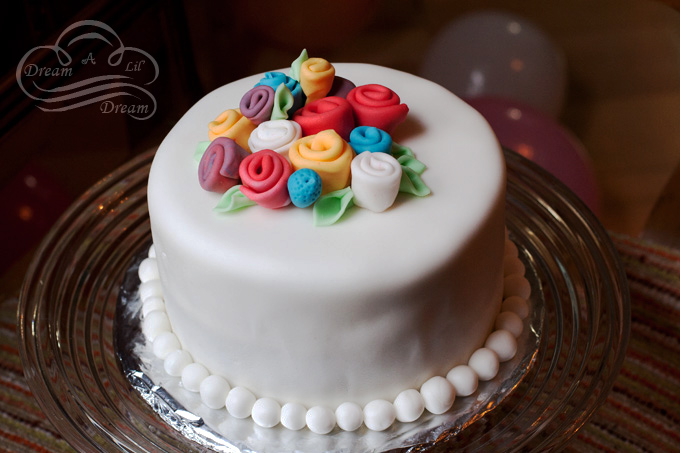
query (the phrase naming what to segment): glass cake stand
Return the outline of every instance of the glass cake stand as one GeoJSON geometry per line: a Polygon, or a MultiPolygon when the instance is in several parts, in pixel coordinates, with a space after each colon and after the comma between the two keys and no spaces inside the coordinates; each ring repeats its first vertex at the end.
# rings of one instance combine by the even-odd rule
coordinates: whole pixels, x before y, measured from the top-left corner
{"type": "MultiPolygon", "coordinates": [[[[166,409],[148,404],[130,382],[121,361],[116,340],[116,307],[124,290],[122,283],[151,241],[146,198],[146,183],[153,152],[138,156],[91,188],[64,214],[41,244],[29,269],[21,293],[18,316],[21,355],[28,382],[43,411],[68,442],[80,451],[204,451],[204,447],[169,425],[158,415],[166,409]]],[[[540,334],[529,365],[512,389],[484,410],[462,429],[435,430],[436,437],[395,447],[392,443],[376,450],[437,451],[456,449],[467,451],[547,451],[561,448],[603,403],[622,364],[629,334],[630,304],[625,275],[613,245],[604,229],[580,200],[548,173],[515,153],[505,151],[508,169],[507,224],[511,235],[533,273],[534,286],[542,288],[540,334]]],[[[223,451],[240,451],[236,446],[224,446],[223,451]]]]}

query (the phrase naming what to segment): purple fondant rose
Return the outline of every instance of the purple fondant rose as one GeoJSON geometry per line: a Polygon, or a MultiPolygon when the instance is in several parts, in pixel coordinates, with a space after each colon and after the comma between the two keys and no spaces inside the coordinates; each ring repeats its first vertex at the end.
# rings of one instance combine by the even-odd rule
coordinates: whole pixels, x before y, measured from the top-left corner
{"type": "Polygon", "coordinates": [[[265,85],[258,85],[247,92],[241,99],[239,108],[243,116],[247,117],[251,122],[257,125],[270,119],[272,111],[274,105],[275,91],[272,87],[265,85]]]}
{"type": "Polygon", "coordinates": [[[201,187],[205,190],[219,193],[223,193],[239,182],[239,167],[242,160],[250,154],[233,140],[225,137],[217,137],[210,144],[203,155],[199,164],[198,174],[201,187]]]}
{"type": "Polygon", "coordinates": [[[352,89],[356,88],[355,84],[349,80],[335,75],[331,89],[327,95],[328,96],[335,96],[339,97],[346,98],[348,94],[352,89]]]}

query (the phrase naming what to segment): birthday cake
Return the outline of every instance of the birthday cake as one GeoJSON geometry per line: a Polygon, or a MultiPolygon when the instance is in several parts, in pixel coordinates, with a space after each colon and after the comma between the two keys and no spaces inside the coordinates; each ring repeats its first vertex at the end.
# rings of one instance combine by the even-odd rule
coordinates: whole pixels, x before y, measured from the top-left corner
{"type": "Polygon", "coordinates": [[[206,406],[266,427],[281,426],[324,434],[337,429],[352,431],[364,426],[379,432],[398,422],[415,421],[425,410],[436,414],[448,411],[456,398],[473,394],[479,381],[493,379],[501,362],[509,360],[515,353],[530,290],[517,250],[505,233],[505,163],[497,140],[482,117],[443,87],[404,72],[367,64],[333,64],[303,53],[289,69],[256,75],[220,87],[194,105],[164,139],[153,161],[148,182],[148,199],[153,245],[140,267],[143,332],[168,374],[181,378],[183,388],[198,393],[206,406]]]}

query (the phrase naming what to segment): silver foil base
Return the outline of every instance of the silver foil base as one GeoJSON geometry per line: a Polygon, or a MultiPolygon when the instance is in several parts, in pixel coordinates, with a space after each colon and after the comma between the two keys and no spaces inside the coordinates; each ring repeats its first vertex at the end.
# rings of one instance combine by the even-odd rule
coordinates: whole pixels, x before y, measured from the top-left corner
{"type": "Polygon", "coordinates": [[[532,286],[529,317],[525,321],[524,331],[518,340],[518,351],[515,358],[502,364],[496,378],[487,382],[481,382],[476,393],[468,397],[458,397],[450,410],[442,415],[425,414],[414,423],[396,423],[384,432],[371,431],[364,426],[354,432],[345,432],[336,427],[329,435],[318,435],[306,429],[291,431],[279,425],[273,428],[262,428],[249,419],[236,419],[223,410],[214,410],[202,405],[199,395],[183,388],[179,378],[171,377],[164,371],[163,362],[154,356],[141,331],[141,302],[136,292],[140,283],[137,273],[139,264],[146,255],[146,248],[127,271],[123,281],[116,309],[115,343],[123,371],[131,386],[164,422],[201,447],[219,452],[252,452],[263,453],[287,451],[302,452],[345,452],[424,451],[449,441],[467,427],[498,406],[520,382],[535,359],[543,323],[543,306],[540,286],[526,260],[527,276],[532,286]]]}

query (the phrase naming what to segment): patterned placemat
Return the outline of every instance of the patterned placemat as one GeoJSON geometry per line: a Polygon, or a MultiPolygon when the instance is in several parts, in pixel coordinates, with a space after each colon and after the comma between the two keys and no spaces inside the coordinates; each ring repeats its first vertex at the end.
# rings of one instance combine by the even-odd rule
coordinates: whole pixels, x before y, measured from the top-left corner
{"type": "MultiPolygon", "coordinates": [[[[641,452],[680,451],[680,251],[667,249],[639,240],[615,235],[614,240],[623,261],[629,281],[632,301],[631,335],[625,363],[606,402],[570,442],[566,451],[641,452]]],[[[26,384],[19,357],[16,324],[17,298],[0,302],[0,451],[23,452],[69,452],[73,451],[46,419],[26,384]]]]}

